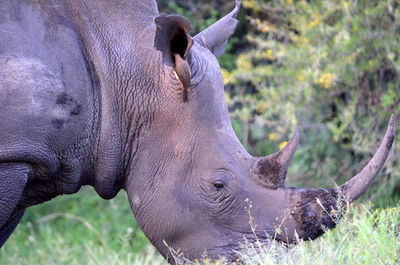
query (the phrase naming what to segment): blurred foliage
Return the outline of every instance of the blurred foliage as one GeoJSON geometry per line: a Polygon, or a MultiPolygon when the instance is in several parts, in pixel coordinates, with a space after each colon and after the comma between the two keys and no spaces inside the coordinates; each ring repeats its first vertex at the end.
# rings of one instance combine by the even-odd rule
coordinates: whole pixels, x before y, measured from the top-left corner
{"type": "MultiPolygon", "coordinates": [[[[235,35],[230,41],[225,55],[220,58],[226,90],[226,97],[232,116],[234,129],[248,150],[255,155],[265,155],[281,149],[295,129],[301,134],[300,146],[289,174],[288,184],[302,186],[331,186],[342,183],[358,172],[371,158],[384,134],[391,113],[400,113],[400,47],[399,43],[400,27],[400,2],[392,0],[353,1],[331,0],[320,1],[266,0],[246,0],[242,2],[241,22],[235,35]]],[[[188,17],[193,23],[194,33],[206,27],[232,9],[234,1],[213,1],[208,3],[191,1],[173,0],[162,3],[161,8],[169,12],[176,12],[188,17]]],[[[399,137],[397,137],[394,151],[378,179],[379,185],[374,185],[375,190],[369,193],[370,198],[380,200],[381,205],[400,197],[399,137]]]]}

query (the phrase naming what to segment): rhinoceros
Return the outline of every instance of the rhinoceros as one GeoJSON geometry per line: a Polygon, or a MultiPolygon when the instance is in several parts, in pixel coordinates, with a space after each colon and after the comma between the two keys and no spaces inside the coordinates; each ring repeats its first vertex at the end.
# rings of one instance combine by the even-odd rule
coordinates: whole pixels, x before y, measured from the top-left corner
{"type": "Polygon", "coordinates": [[[388,156],[394,139],[395,117],[391,117],[387,131],[375,155],[361,172],[342,185],[326,189],[286,188],[285,181],[288,166],[295,152],[299,137],[297,132],[283,149],[266,157],[252,157],[242,146],[233,131],[224,97],[223,81],[217,57],[223,53],[228,39],[235,31],[240,2],[236,1],[233,11],[194,37],[190,36],[190,21],[178,15],[160,15],[155,0],[40,0],[3,0],[0,4],[0,230],[0,247],[15,228],[27,207],[47,201],[58,195],[75,193],[84,185],[91,185],[102,198],[111,199],[122,189],[127,192],[132,211],[139,225],[151,242],[170,263],[174,263],[169,249],[179,249],[187,259],[192,260],[203,257],[204,253],[213,260],[223,256],[232,261],[244,241],[252,242],[270,237],[288,243],[314,239],[336,225],[335,217],[343,198],[350,202],[360,197],[372,182],[388,156]],[[250,214],[253,226],[249,225],[250,214]]]}

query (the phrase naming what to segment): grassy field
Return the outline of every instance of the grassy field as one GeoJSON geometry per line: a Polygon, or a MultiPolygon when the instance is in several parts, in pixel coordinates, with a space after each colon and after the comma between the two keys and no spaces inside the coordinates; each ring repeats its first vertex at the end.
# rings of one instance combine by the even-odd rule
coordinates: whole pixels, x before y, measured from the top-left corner
{"type": "MultiPolygon", "coordinates": [[[[137,226],[130,211],[125,193],[121,192],[115,199],[108,201],[103,200],[96,195],[92,189],[85,188],[77,194],[58,197],[49,203],[29,208],[20,225],[4,247],[0,251],[0,264],[5,265],[42,264],[46,265],[59,264],[117,265],[134,264],[166,264],[163,260],[149,244],[145,237],[137,226]]],[[[287,248],[275,243],[271,243],[267,246],[262,246],[262,252],[257,254],[254,250],[256,246],[246,246],[247,250],[241,254],[247,264],[381,264],[400,264],[400,207],[381,209],[375,209],[370,205],[361,204],[351,208],[339,224],[338,228],[328,232],[321,238],[312,242],[303,242],[295,246],[287,248]]]]}

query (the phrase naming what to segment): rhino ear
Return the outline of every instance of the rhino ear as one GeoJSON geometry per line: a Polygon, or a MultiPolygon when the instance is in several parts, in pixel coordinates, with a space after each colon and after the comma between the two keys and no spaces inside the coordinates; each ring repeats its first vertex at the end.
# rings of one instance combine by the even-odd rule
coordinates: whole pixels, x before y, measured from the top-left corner
{"type": "Polygon", "coordinates": [[[195,41],[211,51],[215,56],[219,56],[223,54],[229,38],[235,31],[238,24],[236,17],[239,12],[240,8],[240,0],[236,0],[236,5],[234,9],[227,15],[203,31],[197,34],[194,38],[195,41]]]}
{"type": "Polygon", "coordinates": [[[184,17],[177,15],[170,15],[166,16],[158,16],[155,20],[157,27],[155,36],[154,45],[157,50],[161,51],[163,60],[165,64],[173,67],[182,85],[183,91],[183,97],[184,101],[187,101],[187,91],[190,86],[190,78],[191,76],[189,64],[187,61],[187,56],[193,44],[193,40],[188,33],[191,27],[190,22],[184,17]]]}
{"type": "Polygon", "coordinates": [[[168,65],[174,67],[176,66],[175,55],[179,55],[183,60],[186,60],[186,57],[193,43],[192,39],[188,33],[191,28],[190,22],[185,18],[181,16],[177,15],[169,15],[165,16],[160,16],[154,19],[157,27],[155,36],[154,45],[156,49],[162,52],[163,62],[168,65]]]}

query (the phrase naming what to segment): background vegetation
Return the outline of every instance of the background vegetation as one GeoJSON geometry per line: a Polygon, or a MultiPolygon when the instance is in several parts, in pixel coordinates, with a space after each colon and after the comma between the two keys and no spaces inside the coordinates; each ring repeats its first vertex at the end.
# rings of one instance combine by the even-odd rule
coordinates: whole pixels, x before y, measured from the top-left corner
{"type": "MultiPolygon", "coordinates": [[[[326,0],[305,1],[283,0],[244,0],[238,30],[229,43],[226,53],[220,58],[226,90],[226,97],[232,116],[234,128],[242,142],[253,155],[266,155],[282,148],[295,129],[301,136],[300,145],[289,172],[288,185],[315,187],[331,187],[344,182],[368,162],[382,137],[391,113],[400,113],[400,0],[370,0],[366,1],[326,0]]],[[[148,242],[135,223],[123,191],[115,200],[103,201],[89,187],[77,194],[58,198],[48,203],[28,209],[21,224],[0,253],[0,264],[162,264],[163,260],[147,247],[148,242]]],[[[286,249],[273,244],[258,256],[251,252],[251,245],[246,255],[249,264],[270,264],[274,262],[284,264],[399,264],[400,180],[400,137],[397,136],[392,154],[370,192],[363,199],[372,201],[374,205],[362,205],[350,212],[340,226],[317,241],[304,243],[297,247],[286,249]]],[[[169,0],[158,4],[162,13],[180,13],[193,22],[193,34],[207,27],[232,9],[234,2],[225,0],[203,1],[169,0]]]]}

